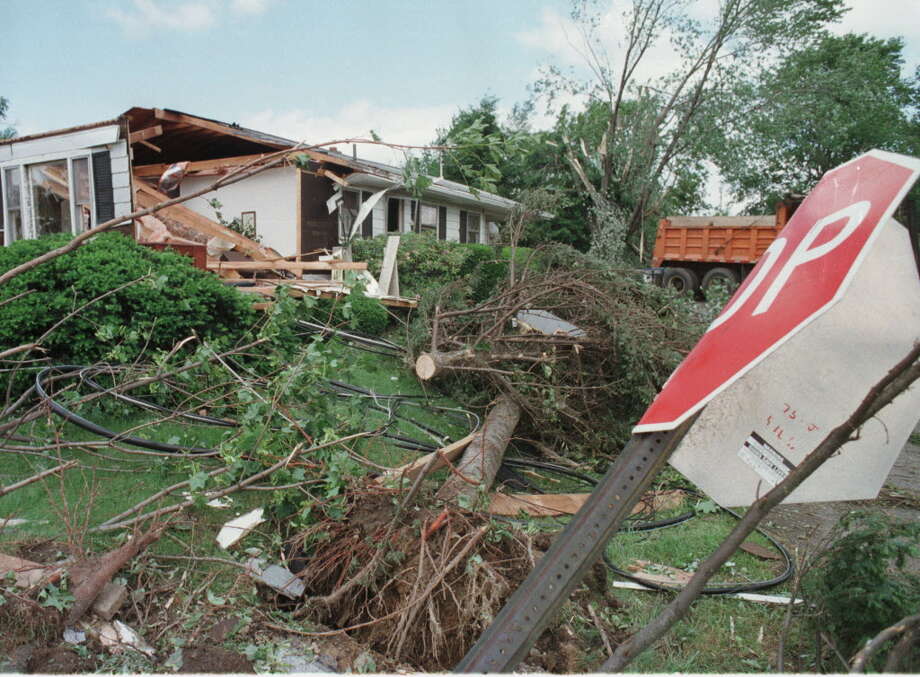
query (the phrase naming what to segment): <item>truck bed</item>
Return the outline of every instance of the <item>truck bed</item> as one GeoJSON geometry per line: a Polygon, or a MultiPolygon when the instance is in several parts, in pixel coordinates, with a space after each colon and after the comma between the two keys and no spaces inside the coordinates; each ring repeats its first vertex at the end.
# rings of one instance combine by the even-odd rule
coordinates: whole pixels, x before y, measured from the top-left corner
{"type": "Polygon", "coordinates": [[[651,264],[657,268],[670,262],[743,263],[754,264],[776,237],[779,229],[775,215],[758,215],[760,216],[668,217],[660,222],[651,264]]]}

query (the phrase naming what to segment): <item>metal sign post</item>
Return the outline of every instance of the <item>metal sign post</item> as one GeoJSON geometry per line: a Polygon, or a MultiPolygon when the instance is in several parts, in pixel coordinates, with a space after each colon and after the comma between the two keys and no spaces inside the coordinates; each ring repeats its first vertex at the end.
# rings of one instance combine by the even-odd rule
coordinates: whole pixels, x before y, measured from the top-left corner
{"type": "MultiPolygon", "coordinates": [[[[889,218],[920,173],[920,160],[873,150],[826,174],[693,350],[673,374],[634,430],[634,436],[584,505],[457,667],[458,672],[509,672],[522,660],[563,602],[600,555],[653,478],[677,447],[683,462],[675,464],[706,490],[706,478],[692,470],[695,464],[708,462],[706,475],[719,477],[728,487],[744,485],[749,495],[762,491],[760,481],[774,484],[811,449],[802,442],[799,457],[791,454],[791,427],[816,425],[805,412],[840,418],[850,401],[832,390],[847,390],[848,381],[826,378],[835,370],[859,375],[848,383],[857,398],[865,394],[863,383],[876,381],[889,353],[901,356],[920,332],[920,285],[904,228],[889,218]],[[806,407],[781,399],[782,393],[801,389],[806,407]],[[866,311],[882,295],[896,299],[876,312],[866,311]],[[853,286],[843,313],[828,313],[853,286]],[[722,430],[737,422],[737,439],[726,440],[722,430]],[[712,453],[713,448],[728,441],[730,457],[712,453]],[[781,376],[783,391],[770,391],[771,376],[781,376]],[[779,433],[771,428],[774,415],[787,417],[779,433]],[[765,416],[766,424],[752,425],[750,421],[765,416]],[[881,328],[873,326],[894,312],[881,328]],[[763,404],[758,391],[770,392],[763,404]],[[750,477],[743,478],[738,469],[746,469],[750,477]],[[861,279],[851,285],[861,266],[861,279]]],[[[920,390],[885,407],[881,434],[894,424],[897,440],[916,420],[920,390]]],[[[872,465],[875,474],[890,467],[890,452],[874,459],[864,451],[849,466],[872,465]]],[[[824,481],[841,479],[832,473],[824,481]]]]}

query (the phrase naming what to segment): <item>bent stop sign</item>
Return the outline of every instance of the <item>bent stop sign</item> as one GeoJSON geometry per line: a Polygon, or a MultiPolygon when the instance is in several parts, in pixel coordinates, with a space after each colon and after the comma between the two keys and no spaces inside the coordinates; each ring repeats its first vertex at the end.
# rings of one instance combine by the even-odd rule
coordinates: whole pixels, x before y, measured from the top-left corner
{"type": "MultiPolygon", "coordinates": [[[[694,413],[703,410],[671,459],[672,464],[723,505],[747,505],[775,485],[823,439],[830,429],[846,420],[869,390],[907,352],[920,335],[920,280],[906,229],[890,217],[917,177],[920,160],[874,150],[827,173],[808,197],[683,363],[678,367],[635,428],[636,433],[671,430],[694,413]]],[[[915,389],[885,408],[875,422],[864,427],[861,440],[848,444],[789,498],[792,502],[874,497],[917,418],[920,400],[915,389]]]]}

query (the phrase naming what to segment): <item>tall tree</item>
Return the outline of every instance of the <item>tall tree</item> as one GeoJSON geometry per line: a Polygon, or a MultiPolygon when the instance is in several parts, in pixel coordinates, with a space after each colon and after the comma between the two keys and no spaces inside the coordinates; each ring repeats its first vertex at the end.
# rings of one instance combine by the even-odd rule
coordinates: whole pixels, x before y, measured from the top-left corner
{"type": "MultiPolygon", "coordinates": [[[[4,127],[0,127],[0,140],[12,138],[16,135],[16,131],[12,126],[4,127]]],[[[5,120],[9,104],[8,100],[4,97],[0,97],[0,121],[5,120]]]]}
{"type": "Polygon", "coordinates": [[[746,92],[745,105],[741,107],[718,144],[716,156],[724,177],[732,186],[737,199],[747,201],[753,208],[767,208],[786,192],[806,193],[826,171],[872,148],[917,155],[920,151],[920,68],[911,79],[902,77],[903,43],[900,39],[879,39],[865,35],[848,34],[841,36],[826,36],[815,45],[789,55],[746,92]]]}
{"type": "Polygon", "coordinates": [[[825,23],[842,15],[841,0],[720,0],[718,13],[708,24],[693,19],[687,12],[688,4],[677,0],[630,0],[623,15],[626,37],[619,65],[615,67],[606,50],[600,17],[607,6],[598,0],[575,0],[572,16],[580,30],[580,50],[591,73],[590,81],[577,81],[553,71],[537,86],[537,93],[553,96],[562,90],[581,92],[604,110],[604,131],[596,146],[577,136],[567,137],[563,154],[592,205],[590,224],[593,238],[605,244],[610,256],[621,258],[626,241],[636,250],[635,236],[687,171],[702,170],[703,138],[730,99],[725,94],[767,55],[788,52],[814,36],[825,23]],[[654,81],[641,81],[637,75],[652,46],[667,33],[682,64],[668,76],[654,81]]]}

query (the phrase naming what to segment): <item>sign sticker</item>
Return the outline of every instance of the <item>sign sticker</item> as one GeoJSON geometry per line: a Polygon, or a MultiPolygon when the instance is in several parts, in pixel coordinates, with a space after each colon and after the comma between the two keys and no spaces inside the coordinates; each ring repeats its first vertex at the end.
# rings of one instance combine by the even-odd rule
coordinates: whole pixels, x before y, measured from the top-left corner
{"type": "Polygon", "coordinates": [[[762,478],[773,486],[775,486],[784,479],[795,466],[785,457],[753,430],[750,435],[745,441],[738,453],[739,458],[749,466],[762,478]]]}

